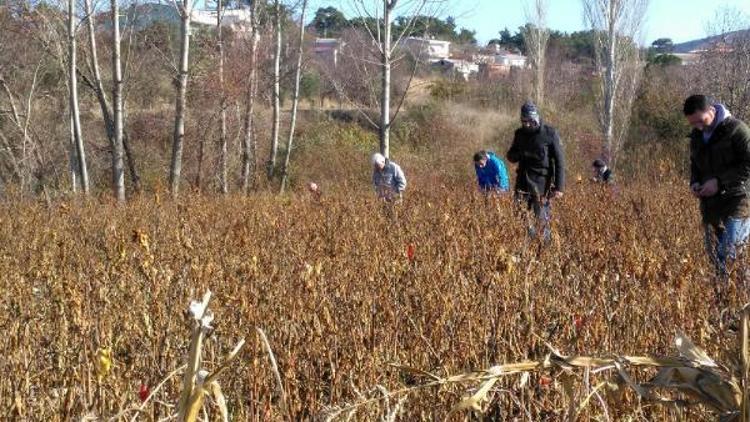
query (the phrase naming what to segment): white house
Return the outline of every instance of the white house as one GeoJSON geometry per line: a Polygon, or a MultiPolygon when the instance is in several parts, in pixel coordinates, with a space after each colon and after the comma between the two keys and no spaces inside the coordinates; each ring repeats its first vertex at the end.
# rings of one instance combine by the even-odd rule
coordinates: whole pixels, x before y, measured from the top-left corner
{"type": "MultiPolygon", "coordinates": [[[[222,11],[222,26],[231,28],[237,32],[250,32],[251,15],[250,10],[242,8],[244,9],[226,9],[222,11]]],[[[215,26],[217,22],[217,14],[216,10],[198,10],[194,9],[191,14],[191,23],[195,25],[202,25],[215,26]]]]}
{"type": "Polygon", "coordinates": [[[465,80],[469,80],[470,76],[479,73],[479,65],[470,61],[457,59],[443,59],[432,64],[438,66],[439,66],[446,71],[454,72],[459,75],[465,80]]]}
{"type": "Polygon", "coordinates": [[[450,46],[451,42],[439,40],[414,37],[409,37],[403,40],[403,45],[413,53],[416,56],[431,63],[450,58],[450,46]]]}
{"type": "Polygon", "coordinates": [[[495,55],[494,60],[494,64],[511,67],[515,67],[522,68],[526,67],[527,61],[526,56],[516,54],[508,53],[503,53],[495,55]]]}
{"type": "Polygon", "coordinates": [[[338,57],[343,43],[341,40],[334,38],[316,38],[313,50],[316,56],[318,56],[321,60],[334,67],[336,67],[338,63],[338,57]]]}

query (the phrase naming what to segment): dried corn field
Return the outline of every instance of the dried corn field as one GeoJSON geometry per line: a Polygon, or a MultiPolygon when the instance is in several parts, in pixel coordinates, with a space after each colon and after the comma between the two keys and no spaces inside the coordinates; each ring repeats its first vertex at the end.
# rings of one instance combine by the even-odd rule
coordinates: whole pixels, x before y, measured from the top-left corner
{"type": "MultiPolygon", "coordinates": [[[[145,196],[120,209],[108,204],[63,203],[49,209],[35,205],[3,205],[0,227],[0,271],[2,275],[0,415],[3,419],[64,421],[81,419],[162,420],[174,414],[181,387],[180,366],[185,363],[191,337],[187,303],[212,290],[213,330],[205,341],[203,365],[211,371],[242,337],[247,343],[220,381],[231,420],[319,420],[348,405],[421,384],[442,377],[484,369],[497,364],[544,358],[552,345],[567,355],[672,355],[675,331],[682,330],[718,362],[736,362],[738,333],[722,324],[721,308],[737,312],[748,298],[738,279],[725,304],[716,304],[700,235],[696,206],[679,182],[658,187],[626,186],[617,194],[584,183],[572,184],[565,199],[554,207],[554,240],[546,249],[526,239],[525,230],[507,197],[491,201],[456,188],[414,186],[404,204],[390,212],[364,193],[325,195],[320,202],[306,197],[184,198],[174,203],[145,196]],[[284,392],[280,394],[267,350],[256,328],[263,328],[276,358],[284,392]],[[154,397],[141,407],[144,389],[154,397]],[[109,352],[104,366],[101,361],[102,350],[109,352]]],[[[493,386],[484,416],[496,420],[560,420],[571,416],[560,378],[552,374],[502,378],[493,386]]],[[[393,416],[400,420],[465,420],[475,415],[451,411],[475,385],[458,383],[435,386],[385,400],[376,400],[340,417],[368,421],[393,416]]],[[[578,420],[711,420],[717,417],[703,406],[680,409],[642,401],[630,392],[619,398],[592,399],[580,412],[578,420]]],[[[576,404],[585,401],[593,386],[608,374],[575,373],[576,404]]],[[[208,398],[204,409],[210,420],[221,420],[215,403],[208,398]]],[[[653,372],[638,370],[631,375],[646,380],[653,372]]]]}

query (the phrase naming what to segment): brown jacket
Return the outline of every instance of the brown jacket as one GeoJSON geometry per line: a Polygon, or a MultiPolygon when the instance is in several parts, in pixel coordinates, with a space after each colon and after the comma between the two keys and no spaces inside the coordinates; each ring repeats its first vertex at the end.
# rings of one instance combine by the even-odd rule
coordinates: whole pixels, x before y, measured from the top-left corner
{"type": "Polygon", "coordinates": [[[728,217],[745,218],[750,217],[750,128],[743,122],[733,117],[728,117],[716,127],[708,142],[704,142],[702,132],[694,129],[690,137],[691,184],[696,183],[703,183],[710,179],[714,178],[718,179],[719,191],[715,196],[708,198],[701,198],[701,210],[704,223],[718,225],[728,217]]]}

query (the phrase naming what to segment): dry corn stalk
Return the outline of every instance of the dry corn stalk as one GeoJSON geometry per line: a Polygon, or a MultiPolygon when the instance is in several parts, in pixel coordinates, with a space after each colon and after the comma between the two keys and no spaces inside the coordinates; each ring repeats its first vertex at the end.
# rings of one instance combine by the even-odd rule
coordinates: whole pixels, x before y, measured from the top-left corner
{"type": "MultiPolygon", "coordinates": [[[[740,344],[742,368],[739,376],[729,369],[716,363],[701,349],[694,345],[688,337],[681,333],[676,334],[675,343],[679,355],[675,357],[627,356],[598,357],[580,356],[565,356],[550,346],[551,352],[544,360],[497,365],[483,371],[456,375],[443,378],[430,374],[434,380],[424,384],[392,391],[385,395],[363,400],[353,404],[329,409],[327,420],[332,420],[342,415],[350,415],[359,408],[394,396],[407,395],[417,390],[432,387],[471,382],[480,383],[475,391],[462,399],[450,413],[468,410],[483,412],[483,403],[487,402],[494,386],[502,377],[513,374],[562,370],[565,375],[576,369],[598,372],[615,369],[619,384],[626,384],[643,399],[664,403],[687,403],[681,400],[664,397],[657,392],[663,390],[680,392],[689,396],[718,413],[722,421],[735,421],[750,422],[748,396],[748,382],[750,378],[750,303],[742,311],[740,344]],[[657,374],[647,383],[639,384],[626,372],[629,367],[649,367],[658,369],[657,374]]],[[[597,386],[579,406],[570,405],[577,409],[574,414],[580,414],[597,390],[610,386],[611,382],[605,381],[597,386]]],[[[413,368],[399,367],[403,370],[425,374],[413,368]]]]}
{"type": "Polygon", "coordinates": [[[191,422],[196,421],[203,404],[206,393],[212,393],[221,413],[222,421],[228,421],[228,415],[225,398],[217,381],[218,376],[228,368],[244,344],[244,339],[239,341],[232,351],[226,356],[222,364],[211,373],[201,368],[201,362],[203,341],[207,333],[212,330],[213,313],[207,308],[211,297],[212,292],[208,291],[200,302],[196,301],[191,302],[189,310],[192,318],[193,327],[187,365],[183,380],[183,388],[178,406],[177,420],[183,422],[191,422]]]}

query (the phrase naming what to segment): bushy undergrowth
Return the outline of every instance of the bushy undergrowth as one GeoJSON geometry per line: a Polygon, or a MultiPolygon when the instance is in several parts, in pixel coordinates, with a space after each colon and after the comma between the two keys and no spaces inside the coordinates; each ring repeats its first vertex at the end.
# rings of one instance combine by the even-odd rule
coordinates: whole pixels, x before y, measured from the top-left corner
{"type": "MultiPolygon", "coordinates": [[[[0,270],[4,293],[0,299],[1,351],[0,414],[12,419],[69,420],[88,415],[108,417],[139,403],[139,385],[153,387],[185,361],[189,326],[183,315],[186,303],[209,288],[215,293],[212,306],[218,325],[206,345],[204,366],[209,368],[243,336],[249,341],[235,365],[221,380],[233,420],[279,420],[283,417],[273,373],[254,327],[263,327],[276,354],[293,421],[320,418],[328,407],[378,395],[376,385],[392,390],[422,382],[423,376],[392,367],[397,364],[444,375],[545,355],[547,342],[564,352],[658,354],[670,352],[674,329],[682,329],[711,356],[725,362],[735,355],[736,333],[716,329],[720,310],[713,301],[711,278],[703,255],[695,205],[680,183],[626,186],[617,193],[573,181],[565,199],[554,207],[554,243],[543,249],[526,238],[524,228],[507,197],[488,202],[460,185],[434,186],[426,176],[416,178],[403,205],[388,213],[364,191],[325,194],[321,199],[262,197],[215,199],[188,196],[175,203],[144,196],[119,209],[107,204],[62,203],[49,210],[32,204],[3,204],[0,225],[0,270]],[[114,365],[99,383],[94,355],[99,348],[111,348],[114,365]]],[[[515,377],[502,380],[488,410],[497,419],[559,420],[569,404],[558,385],[533,378],[522,388],[515,377]]],[[[443,420],[465,391],[456,386],[433,389],[407,397],[402,409],[404,420],[443,420]]],[[[663,420],[677,418],[672,407],[651,407],[626,394],[624,402],[605,398],[606,413],[614,419],[663,420]]],[[[139,419],[156,420],[169,416],[179,394],[179,377],[169,379],[139,419]]],[[[382,403],[375,403],[354,415],[358,420],[372,420],[386,411],[382,403]]],[[[737,309],[748,297],[738,285],[729,292],[728,309],[737,309]]],[[[591,404],[582,415],[601,418],[605,411],[601,404],[591,404]]],[[[708,417],[699,409],[690,412],[692,418],[708,417]]],[[[607,375],[592,375],[591,384],[607,375]]]]}

